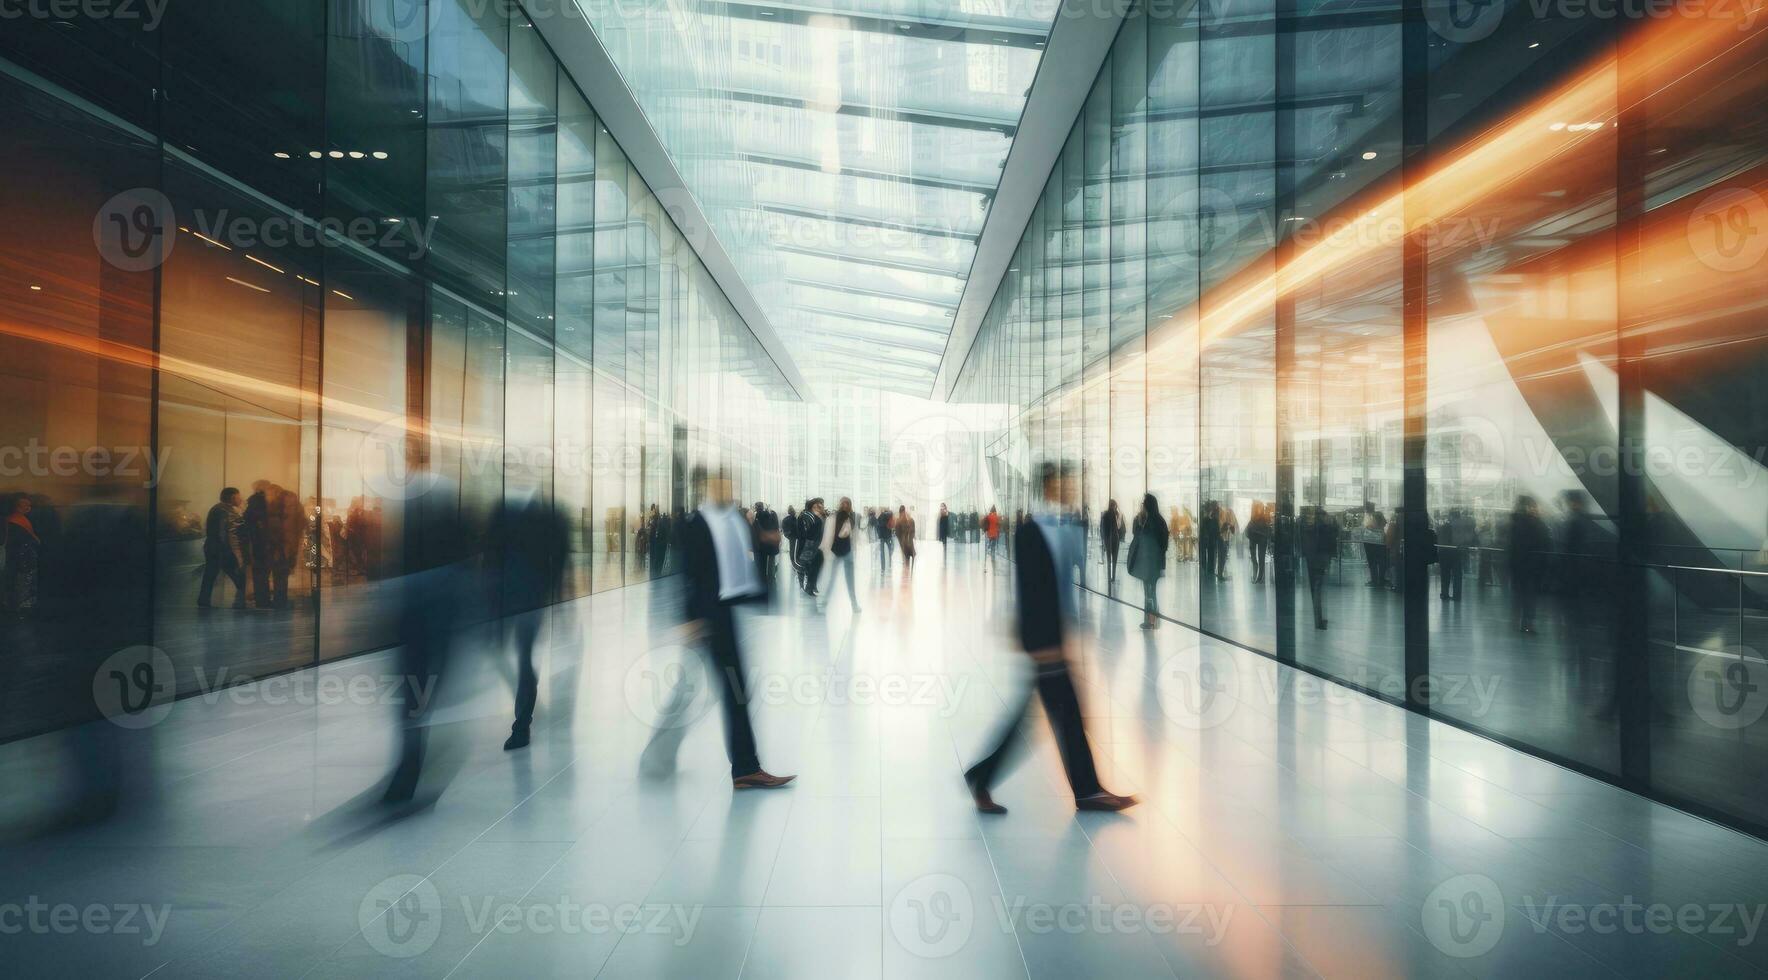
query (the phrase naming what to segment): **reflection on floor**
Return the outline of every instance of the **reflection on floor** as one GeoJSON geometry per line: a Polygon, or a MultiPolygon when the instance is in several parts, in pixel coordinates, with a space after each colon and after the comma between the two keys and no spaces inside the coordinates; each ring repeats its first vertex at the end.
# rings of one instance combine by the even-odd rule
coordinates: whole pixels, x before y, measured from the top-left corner
{"type": "MultiPolygon", "coordinates": [[[[548,648],[534,745],[504,754],[510,696],[499,644],[480,636],[471,698],[439,720],[433,751],[458,750],[459,773],[435,807],[378,827],[349,823],[347,802],[383,777],[392,747],[384,654],[356,659],[270,686],[178,703],[160,724],[128,735],[126,802],[111,821],[4,848],[3,953],[11,975],[219,977],[1010,977],[1743,975],[1768,968],[1768,942],[1755,943],[1768,879],[1768,845],[1172,626],[1142,634],[1135,609],[1088,594],[1082,693],[1105,784],[1145,801],[1123,815],[1075,814],[1047,732],[1035,728],[1034,751],[997,794],[1011,814],[981,819],[969,806],[959,773],[986,740],[1024,666],[1008,640],[1007,576],[927,547],[911,578],[863,562],[858,617],[836,587],[820,617],[795,595],[748,624],[763,764],[801,777],[785,791],[732,795],[714,707],[687,733],[673,779],[639,773],[659,689],[679,653],[649,622],[662,606],[649,586],[604,594],[557,611],[542,636],[548,648]]],[[[0,747],[12,812],[54,791],[84,741],[60,736],[0,747]]]]}

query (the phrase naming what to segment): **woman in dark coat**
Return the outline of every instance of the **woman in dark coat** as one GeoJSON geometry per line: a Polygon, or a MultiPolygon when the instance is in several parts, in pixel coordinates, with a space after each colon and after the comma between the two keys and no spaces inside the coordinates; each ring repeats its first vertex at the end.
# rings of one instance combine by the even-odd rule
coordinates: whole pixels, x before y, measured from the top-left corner
{"type": "Polygon", "coordinates": [[[0,605],[20,618],[27,618],[35,612],[38,595],[39,567],[42,543],[29,518],[33,505],[29,495],[19,493],[9,502],[4,530],[4,570],[3,587],[0,591],[0,605]]]}
{"type": "Polygon", "coordinates": [[[1169,533],[1167,523],[1160,515],[1157,500],[1153,494],[1145,494],[1141,509],[1134,520],[1133,534],[1128,556],[1128,570],[1130,575],[1142,581],[1144,589],[1144,621],[1140,627],[1145,630],[1158,629],[1158,608],[1157,585],[1166,568],[1169,533]]]}

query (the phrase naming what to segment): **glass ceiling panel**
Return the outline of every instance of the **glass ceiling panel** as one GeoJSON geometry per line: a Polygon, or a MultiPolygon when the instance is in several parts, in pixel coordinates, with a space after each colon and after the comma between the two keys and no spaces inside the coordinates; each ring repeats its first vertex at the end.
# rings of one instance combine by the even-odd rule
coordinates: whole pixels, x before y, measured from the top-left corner
{"type": "Polygon", "coordinates": [[[801,365],[849,364],[859,353],[873,352],[878,383],[900,390],[930,390],[1024,104],[1060,0],[819,0],[805,3],[744,3],[682,0],[666,5],[635,5],[616,0],[582,0],[581,5],[744,279],[801,365]]]}

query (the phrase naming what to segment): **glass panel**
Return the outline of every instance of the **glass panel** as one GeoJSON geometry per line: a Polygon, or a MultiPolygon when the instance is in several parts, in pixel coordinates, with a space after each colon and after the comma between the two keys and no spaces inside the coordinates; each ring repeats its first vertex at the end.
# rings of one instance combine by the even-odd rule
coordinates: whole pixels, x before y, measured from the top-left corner
{"type": "Polygon", "coordinates": [[[624,583],[625,551],[625,490],[622,475],[626,449],[625,408],[627,285],[633,276],[628,264],[628,167],[625,157],[603,128],[599,133],[596,153],[594,333],[595,388],[593,501],[598,539],[593,567],[594,589],[617,587],[624,583]]]}
{"type": "Polygon", "coordinates": [[[336,248],[325,252],[323,407],[320,441],[322,512],[329,529],[341,509],[344,536],[351,544],[352,561],[323,584],[318,656],[330,660],[397,642],[397,578],[405,567],[407,499],[428,487],[416,467],[407,355],[415,327],[423,321],[421,293],[409,282],[336,248]]]}
{"type": "MultiPolygon", "coordinates": [[[[148,552],[153,443],[150,421],[155,251],[148,237],[105,239],[119,246],[94,255],[93,216],[108,212],[129,227],[141,206],[149,226],[172,231],[152,198],[113,196],[151,185],[158,168],[156,148],[90,115],[76,111],[7,77],[0,77],[0,159],[11,173],[33,176],[0,184],[0,227],[31,232],[0,235],[0,444],[5,446],[0,495],[10,516],[27,496],[32,534],[6,529],[6,569],[0,579],[1,640],[9,676],[0,700],[0,740],[89,720],[95,716],[92,681],[100,666],[114,652],[152,640],[153,556],[148,552]]],[[[177,682],[187,690],[191,679],[181,672],[177,682]]]]}
{"type": "Polygon", "coordinates": [[[156,644],[205,691],[309,663],[314,655],[317,592],[328,558],[316,465],[319,363],[320,257],[316,248],[253,232],[291,220],[177,163],[168,162],[164,187],[189,226],[161,271],[161,358],[178,368],[162,376],[159,392],[159,443],[167,462],[157,495],[156,644]],[[220,237],[202,237],[203,215],[229,215],[220,237]]]}
{"type": "Polygon", "coordinates": [[[429,11],[428,56],[431,79],[428,118],[428,215],[435,222],[428,265],[435,278],[471,301],[501,311],[504,301],[507,220],[509,71],[508,62],[509,24],[502,4],[484,4],[469,0],[432,0],[429,11]]]}

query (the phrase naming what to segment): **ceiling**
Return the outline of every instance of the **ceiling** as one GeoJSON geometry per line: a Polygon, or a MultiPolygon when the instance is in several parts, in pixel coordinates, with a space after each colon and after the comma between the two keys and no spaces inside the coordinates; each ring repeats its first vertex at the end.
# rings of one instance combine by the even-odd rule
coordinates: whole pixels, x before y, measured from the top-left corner
{"type": "Polygon", "coordinates": [[[1060,0],[824,0],[815,4],[739,3],[703,0],[582,0],[582,8],[670,157],[707,221],[806,379],[851,381],[916,395],[929,395],[1060,0]]]}

